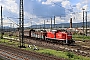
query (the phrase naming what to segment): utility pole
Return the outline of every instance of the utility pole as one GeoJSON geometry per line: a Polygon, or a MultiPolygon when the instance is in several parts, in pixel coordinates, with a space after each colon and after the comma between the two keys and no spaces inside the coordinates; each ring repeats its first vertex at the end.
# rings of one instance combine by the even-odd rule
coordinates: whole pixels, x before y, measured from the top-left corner
{"type": "Polygon", "coordinates": [[[2,12],[2,5],[1,8],[1,39],[3,39],[3,33],[4,35],[3,30],[3,23],[2,12]]]}
{"type": "Polygon", "coordinates": [[[83,11],[83,42],[84,40],[84,10],[86,9],[82,9],[83,11]]]}
{"type": "Polygon", "coordinates": [[[55,15],[54,17],[54,29],[55,27],[55,15]]]}
{"type": "Polygon", "coordinates": [[[51,31],[52,29],[52,17],[51,19],[51,31]]]}
{"type": "Polygon", "coordinates": [[[83,11],[83,35],[84,33],[84,10],[86,9],[82,9],[83,11]]]}
{"type": "Polygon", "coordinates": [[[44,31],[45,29],[45,19],[44,21],[44,31]]]}
{"type": "Polygon", "coordinates": [[[23,4],[23,0],[20,0],[20,5],[19,18],[19,34],[20,46],[18,47],[23,48],[25,48],[24,39],[23,40],[24,34],[24,17],[23,4]]]}
{"type": "Polygon", "coordinates": [[[87,10],[86,12],[86,37],[87,35],[87,10]]]}

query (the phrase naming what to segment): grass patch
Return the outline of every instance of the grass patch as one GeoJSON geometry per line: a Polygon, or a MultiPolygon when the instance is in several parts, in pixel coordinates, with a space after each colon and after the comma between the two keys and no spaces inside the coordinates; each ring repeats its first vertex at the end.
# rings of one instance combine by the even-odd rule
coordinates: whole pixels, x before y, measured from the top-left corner
{"type": "Polygon", "coordinates": [[[75,34],[75,35],[72,36],[74,40],[84,40],[82,39],[86,40],[90,40],[90,36],[80,35],[75,34]]]}
{"type": "Polygon", "coordinates": [[[3,60],[1,57],[0,60],[3,60]]]}
{"type": "Polygon", "coordinates": [[[71,52],[67,52],[59,51],[48,49],[41,49],[43,50],[38,50],[37,52],[45,54],[52,56],[55,56],[67,59],[72,60],[90,60],[90,57],[85,57],[77,55],[71,52]]]}
{"type": "Polygon", "coordinates": [[[9,46],[18,47],[19,43],[19,42],[7,40],[5,39],[0,39],[0,44],[8,45],[9,46]]]}

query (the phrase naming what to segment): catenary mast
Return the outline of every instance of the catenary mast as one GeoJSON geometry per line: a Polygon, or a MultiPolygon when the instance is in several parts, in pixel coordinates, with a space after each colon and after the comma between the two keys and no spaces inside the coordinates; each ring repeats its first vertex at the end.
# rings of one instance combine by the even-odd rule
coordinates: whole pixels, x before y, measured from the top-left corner
{"type": "Polygon", "coordinates": [[[24,11],[23,4],[23,0],[20,0],[20,4],[19,17],[19,34],[20,46],[18,47],[22,48],[25,47],[24,41],[23,36],[24,38],[24,11]]]}

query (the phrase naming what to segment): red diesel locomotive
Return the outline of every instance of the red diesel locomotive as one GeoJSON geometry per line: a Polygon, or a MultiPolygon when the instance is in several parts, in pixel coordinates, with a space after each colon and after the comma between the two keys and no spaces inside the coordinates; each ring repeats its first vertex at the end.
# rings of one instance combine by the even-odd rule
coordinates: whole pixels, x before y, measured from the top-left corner
{"type": "Polygon", "coordinates": [[[62,43],[63,45],[63,43],[70,44],[74,42],[72,38],[72,36],[71,32],[68,32],[64,30],[53,30],[51,31],[46,33],[47,35],[46,34],[46,39],[51,40],[58,43],[62,43]]]}
{"type": "Polygon", "coordinates": [[[68,32],[64,30],[55,30],[49,31],[49,32],[44,30],[36,31],[32,29],[31,31],[30,29],[29,36],[29,37],[39,39],[43,39],[43,40],[55,42],[63,44],[63,43],[70,44],[74,43],[74,39],[73,41],[71,32],[68,32]]]}

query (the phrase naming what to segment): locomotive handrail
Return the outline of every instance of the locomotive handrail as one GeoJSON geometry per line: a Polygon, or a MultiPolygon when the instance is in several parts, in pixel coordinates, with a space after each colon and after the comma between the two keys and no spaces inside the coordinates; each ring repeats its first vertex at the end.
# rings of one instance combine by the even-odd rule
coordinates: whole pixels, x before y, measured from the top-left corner
{"type": "Polygon", "coordinates": [[[67,36],[68,36],[66,32],[66,45],[68,43],[67,36]]]}

